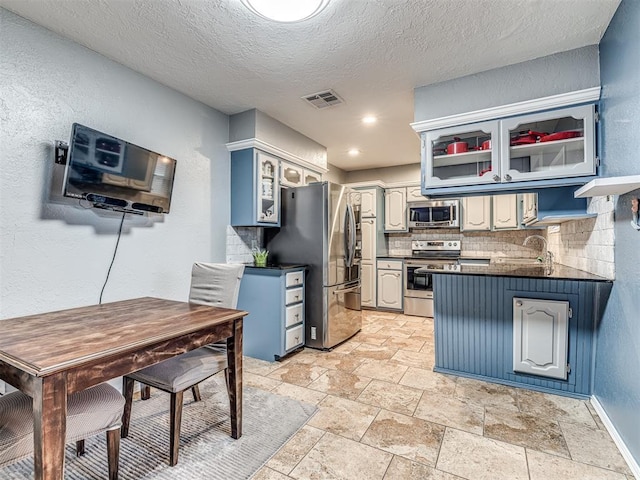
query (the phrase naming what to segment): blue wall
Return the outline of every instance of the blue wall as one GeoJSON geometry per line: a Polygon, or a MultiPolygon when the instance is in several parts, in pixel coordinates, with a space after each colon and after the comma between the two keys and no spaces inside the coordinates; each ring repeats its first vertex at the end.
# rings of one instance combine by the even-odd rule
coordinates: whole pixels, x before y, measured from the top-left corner
{"type": "MultiPolygon", "coordinates": [[[[640,464],[640,231],[633,230],[630,225],[630,201],[632,197],[640,197],[640,190],[618,197],[615,213],[615,258],[616,278],[597,336],[594,393],[638,464],[640,464]]],[[[638,148],[640,125],[640,0],[623,0],[607,30],[600,44],[600,63],[602,94],[602,146],[603,168],[605,176],[640,174],[640,156],[638,148]]]]}

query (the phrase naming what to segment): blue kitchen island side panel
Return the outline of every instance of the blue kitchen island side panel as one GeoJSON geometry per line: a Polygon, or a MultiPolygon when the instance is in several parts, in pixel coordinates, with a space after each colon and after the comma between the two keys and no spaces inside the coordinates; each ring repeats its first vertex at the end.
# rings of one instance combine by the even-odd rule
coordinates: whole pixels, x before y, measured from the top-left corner
{"type": "Polygon", "coordinates": [[[583,398],[591,394],[592,388],[593,339],[598,299],[602,298],[600,282],[551,279],[449,274],[434,274],[435,371],[458,374],[515,386],[525,386],[532,389],[583,398]],[[568,359],[571,368],[566,381],[513,372],[513,297],[568,301],[573,315],[569,320],[568,359]]]}
{"type": "Polygon", "coordinates": [[[274,354],[281,355],[284,351],[284,342],[283,329],[284,321],[283,292],[285,288],[285,271],[273,269],[246,269],[241,282],[238,300],[238,309],[244,310],[250,313],[244,318],[243,327],[243,355],[274,362],[274,354]]]}

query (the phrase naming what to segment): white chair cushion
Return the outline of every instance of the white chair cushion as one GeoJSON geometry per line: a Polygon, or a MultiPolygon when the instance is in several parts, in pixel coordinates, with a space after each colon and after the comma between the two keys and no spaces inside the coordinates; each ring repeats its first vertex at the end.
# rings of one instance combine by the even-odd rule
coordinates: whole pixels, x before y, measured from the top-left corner
{"type": "MultiPolygon", "coordinates": [[[[104,383],[89,389],[75,393],[68,397],[67,406],[67,423],[66,442],[74,442],[121,426],[124,403],[124,397],[114,387],[104,383]]],[[[33,421],[32,398],[17,391],[0,397],[0,468],[4,466],[29,456],[33,453],[34,440],[33,435],[34,426],[33,421]]]]}
{"type": "Polygon", "coordinates": [[[227,364],[226,346],[219,346],[207,345],[207,346],[176,356],[126,376],[147,385],[172,393],[183,391],[195,385],[226,368],[227,364]]]}

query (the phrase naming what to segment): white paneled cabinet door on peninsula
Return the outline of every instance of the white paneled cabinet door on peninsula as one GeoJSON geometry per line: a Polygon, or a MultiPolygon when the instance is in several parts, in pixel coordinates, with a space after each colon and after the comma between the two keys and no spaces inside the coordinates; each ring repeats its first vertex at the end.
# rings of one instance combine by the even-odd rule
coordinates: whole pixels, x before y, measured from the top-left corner
{"type": "Polygon", "coordinates": [[[566,380],[568,372],[567,364],[568,358],[568,330],[570,314],[569,302],[550,300],[513,297],[513,368],[515,372],[519,372],[566,380]]]}
{"type": "Polygon", "coordinates": [[[384,228],[385,232],[403,231],[407,231],[406,198],[406,190],[405,186],[400,188],[395,188],[385,189],[384,198],[385,207],[384,228]]]}

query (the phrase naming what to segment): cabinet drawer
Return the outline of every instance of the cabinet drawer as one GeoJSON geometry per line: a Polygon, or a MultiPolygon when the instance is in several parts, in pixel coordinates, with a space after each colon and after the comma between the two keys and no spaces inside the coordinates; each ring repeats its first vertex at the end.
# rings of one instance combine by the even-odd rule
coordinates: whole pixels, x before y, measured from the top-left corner
{"type": "Polygon", "coordinates": [[[304,315],[303,306],[302,302],[297,304],[286,307],[286,312],[285,327],[287,328],[291,326],[299,323],[304,320],[304,315]]]}
{"type": "Polygon", "coordinates": [[[377,268],[380,269],[401,270],[402,270],[403,263],[402,261],[388,260],[378,260],[377,263],[377,268]]]}
{"type": "Polygon", "coordinates": [[[291,272],[286,274],[286,286],[287,288],[295,286],[298,286],[303,284],[304,276],[304,271],[299,271],[295,272],[291,272]]]}
{"type": "Polygon", "coordinates": [[[285,338],[285,350],[287,351],[293,348],[302,344],[304,340],[303,333],[303,325],[299,325],[290,329],[286,331],[285,338]]]}
{"type": "Polygon", "coordinates": [[[295,288],[286,291],[286,305],[294,304],[295,303],[302,302],[303,298],[303,288],[295,288]]]}

